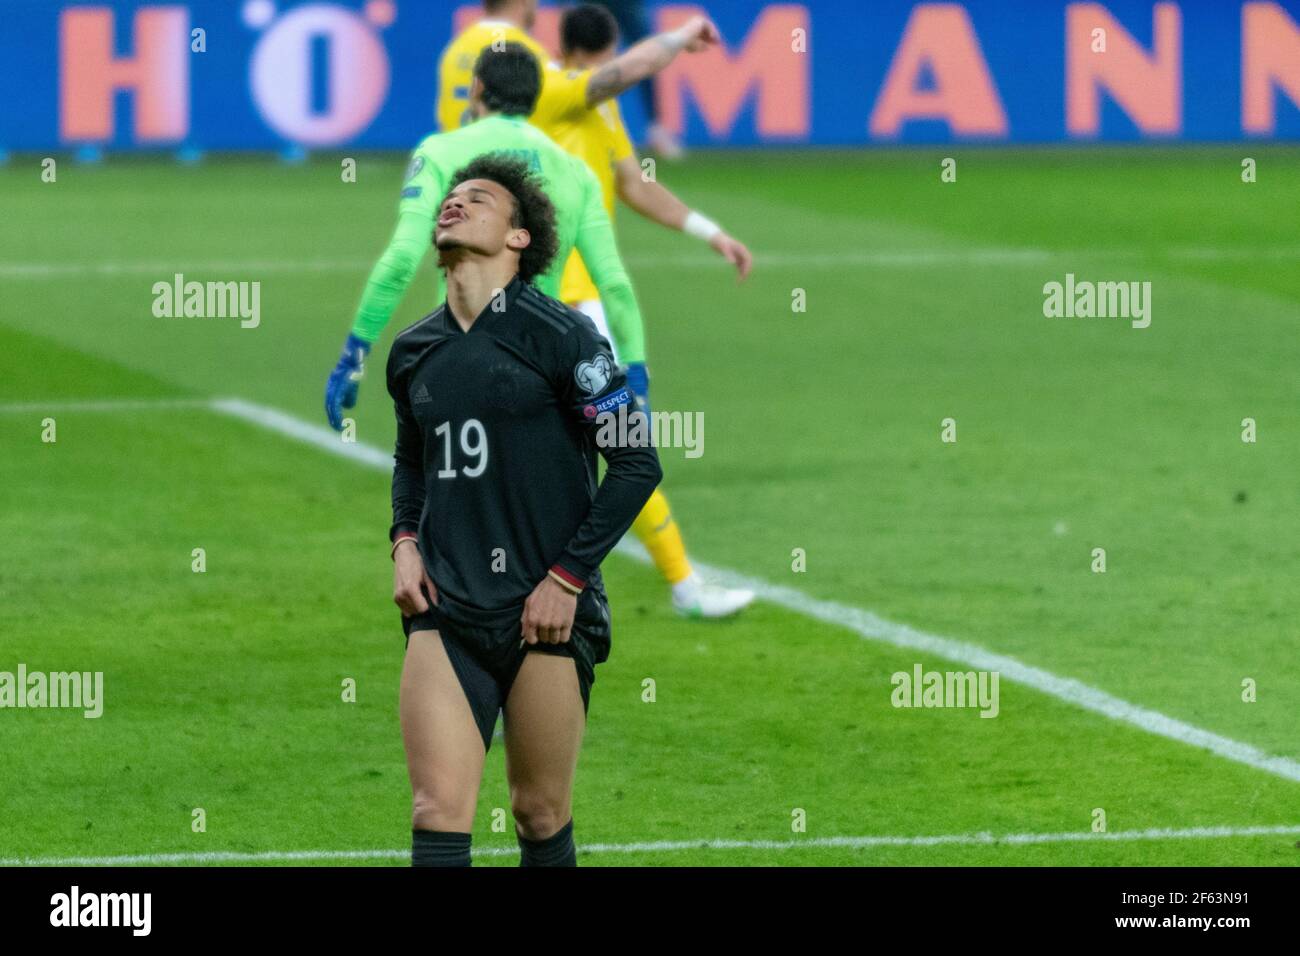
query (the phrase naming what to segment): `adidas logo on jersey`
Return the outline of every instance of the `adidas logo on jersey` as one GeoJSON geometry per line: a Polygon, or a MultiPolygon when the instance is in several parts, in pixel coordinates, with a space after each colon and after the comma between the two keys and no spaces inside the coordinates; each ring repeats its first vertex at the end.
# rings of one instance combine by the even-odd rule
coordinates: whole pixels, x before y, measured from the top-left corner
{"type": "Polygon", "coordinates": [[[417,388],[412,398],[412,404],[424,404],[432,401],[429,391],[424,383],[420,383],[417,388]]]}

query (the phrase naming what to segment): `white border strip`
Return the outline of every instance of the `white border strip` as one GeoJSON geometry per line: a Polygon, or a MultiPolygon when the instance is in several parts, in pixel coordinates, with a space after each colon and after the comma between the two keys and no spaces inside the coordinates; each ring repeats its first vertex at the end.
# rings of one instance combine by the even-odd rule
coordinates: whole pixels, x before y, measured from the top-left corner
{"type": "MultiPolygon", "coordinates": [[[[627,854],[709,850],[749,850],[778,851],[818,848],[869,849],[879,847],[980,846],[1015,846],[1066,843],[1092,843],[1285,836],[1300,834],[1300,825],[1283,826],[1164,828],[1103,833],[1081,832],[1001,834],[982,833],[920,836],[850,836],[781,840],[736,840],[732,839],[656,841],[621,844],[599,843],[578,846],[579,854],[627,854]]],[[[221,851],[105,856],[90,856],[0,859],[0,867],[33,866],[113,866],[136,865],[277,863],[380,860],[409,861],[410,850],[375,849],[242,852],[221,851]]],[[[516,856],[516,847],[482,847],[472,850],[474,858],[516,856]]]]}

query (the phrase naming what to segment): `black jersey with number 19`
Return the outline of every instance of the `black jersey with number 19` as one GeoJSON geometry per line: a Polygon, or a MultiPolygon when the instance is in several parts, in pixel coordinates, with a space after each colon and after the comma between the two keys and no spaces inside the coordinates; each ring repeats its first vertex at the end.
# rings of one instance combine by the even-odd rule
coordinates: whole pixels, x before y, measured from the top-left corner
{"type": "Polygon", "coordinates": [[[440,615],[480,626],[518,621],[525,599],[550,571],[604,599],[599,564],[630,526],[662,476],[656,452],[648,442],[596,443],[603,413],[636,406],[608,343],[586,316],[546,296],[516,277],[464,331],[445,305],[398,335],[388,356],[387,383],[396,407],[397,433],[392,489],[393,523],[390,535],[414,531],[428,572],[438,592],[440,615]],[[598,484],[597,453],[607,460],[606,476],[598,484]]]}

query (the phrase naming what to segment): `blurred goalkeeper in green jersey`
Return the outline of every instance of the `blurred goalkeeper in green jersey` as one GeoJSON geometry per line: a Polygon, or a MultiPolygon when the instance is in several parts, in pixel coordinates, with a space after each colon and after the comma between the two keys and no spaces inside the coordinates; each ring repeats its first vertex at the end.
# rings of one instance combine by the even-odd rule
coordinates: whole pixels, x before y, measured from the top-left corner
{"type": "MultiPolygon", "coordinates": [[[[550,269],[534,283],[545,294],[558,299],[563,268],[573,247],[579,250],[605,305],[610,329],[623,350],[639,354],[644,350],[644,328],[633,288],[619,256],[597,178],[582,160],[567,153],[525,119],[533,110],[541,85],[540,69],[533,55],[522,45],[511,42],[498,51],[484,50],[475,67],[470,104],[478,119],[470,125],[426,138],[414,152],[401,195],[397,229],[370,276],[339,362],[327,382],[325,401],[328,418],[334,429],[343,429],[343,409],[354,407],[366,356],[403,296],[431,244],[438,207],[447,191],[453,172],[484,153],[498,152],[523,161],[541,176],[556,211],[559,250],[550,269]]],[[[441,275],[433,301],[441,301],[441,275]]]]}

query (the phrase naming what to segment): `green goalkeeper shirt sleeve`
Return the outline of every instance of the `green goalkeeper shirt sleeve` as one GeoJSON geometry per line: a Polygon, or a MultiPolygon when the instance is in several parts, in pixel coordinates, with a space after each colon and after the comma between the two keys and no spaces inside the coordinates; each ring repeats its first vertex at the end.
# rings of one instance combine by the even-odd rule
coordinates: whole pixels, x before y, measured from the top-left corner
{"type": "Polygon", "coordinates": [[[437,161],[436,136],[427,138],[413,153],[407,170],[399,204],[399,219],[389,243],[370,273],[354,318],[352,333],[359,338],[372,343],[378,339],[417,273],[420,264],[431,246],[437,207],[443,195],[444,174],[437,161]]]}
{"type": "Polygon", "coordinates": [[[366,283],[354,320],[351,333],[368,342],[375,342],[400,303],[431,243],[433,220],[423,213],[407,210],[400,214],[396,228],[386,248],[373,268],[366,283]]]}
{"type": "Polygon", "coordinates": [[[584,184],[584,201],[576,242],[577,248],[599,292],[619,360],[624,364],[645,362],[645,338],[642,317],[632,284],[618,252],[612,225],[603,203],[599,184],[591,170],[580,160],[575,160],[575,172],[584,184]]]}

